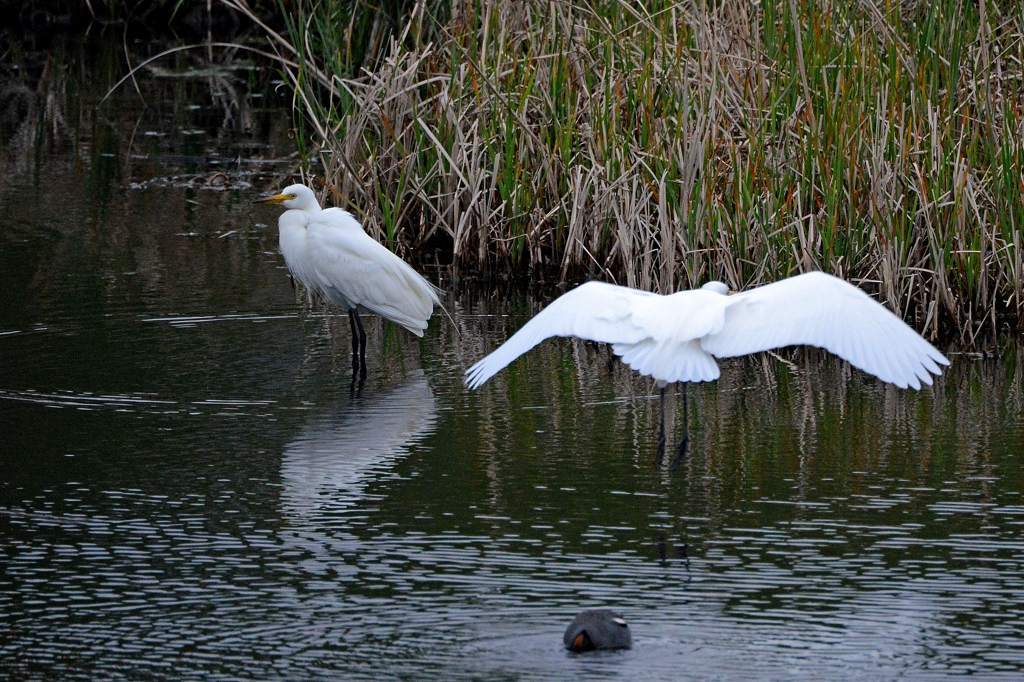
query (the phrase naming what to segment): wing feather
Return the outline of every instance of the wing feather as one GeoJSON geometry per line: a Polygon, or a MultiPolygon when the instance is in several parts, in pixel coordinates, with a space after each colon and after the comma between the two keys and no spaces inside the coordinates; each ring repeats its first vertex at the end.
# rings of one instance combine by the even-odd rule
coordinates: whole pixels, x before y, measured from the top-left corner
{"type": "Polygon", "coordinates": [[[702,348],[716,357],[733,357],[791,345],[810,345],[826,349],[866,372],[902,388],[911,387],[915,389],[932,384],[932,374],[941,374],[941,367],[950,362],[935,348],[890,311],[853,285],[824,273],[814,272],[794,277],[729,297],[724,324],[719,332],[704,337],[701,341],[702,348]]]}
{"type": "Polygon", "coordinates": [[[517,358],[544,340],[553,336],[574,336],[588,340],[617,344],[629,344],[636,343],[647,337],[647,332],[632,319],[636,304],[659,295],[601,282],[588,282],[559,297],[535,316],[493,352],[472,366],[466,373],[466,383],[472,389],[477,388],[517,358]]]}
{"type": "Polygon", "coordinates": [[[310,256],[318,286],[334,302],[348,307],[361,306],[404,327],[418,336],[422,336],[435,305],[439,305],[438,289],[396,255],[364,232],[358,222],[348,213],[339,209],[327,209],[309,225],[310,256]]]}

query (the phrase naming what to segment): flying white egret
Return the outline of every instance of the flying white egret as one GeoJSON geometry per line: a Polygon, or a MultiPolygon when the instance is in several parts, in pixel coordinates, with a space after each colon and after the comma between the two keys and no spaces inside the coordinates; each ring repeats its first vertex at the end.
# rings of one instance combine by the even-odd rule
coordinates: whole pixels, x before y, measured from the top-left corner
{"type": "Polygon", "coordinates": [[[279,218],[279,247],[290,273],[311,292],[321,294],[328,300],[347,309],[352,332],[353,368],[365,375],[366,334],[358,312],[359,306],[395,323],[422,337],[435,305],[440,305],[438,289],[392,252],[364,232],[359,222],[349,213],[339,208],[321,209],[313,191],[303,184],[292,184],[277,194],[258,200],[264,203],[282,204],[287,210],[279,218]]]}
{"type": "MultiPolygon", "coordinates": [[[[724,282],[709,282],[699,289],[663,295],[600,282],[587,282],[556,299],[507,340],[466,372],[466,384],[474,390],[518,357],[551,336],[571,336],[612,344],[612,351],[637,372],[658,380],[664,409],[665,385],[676,382],[701,382],[719,379],[720,371],[714,358],[729,358],[792,345],[809,345],[826,349],[860,369],[898,387],[918,389],[950,362],[935,348],[890,311],[851,284],[822,272],[811,272],[730,296],[724,282]]],[[[676,463],[685,456],[688,440],[685,435],[679,446],[676,463]]],[[[664,420],[659,447],[659,459],[664,448],[664,420]]]]}

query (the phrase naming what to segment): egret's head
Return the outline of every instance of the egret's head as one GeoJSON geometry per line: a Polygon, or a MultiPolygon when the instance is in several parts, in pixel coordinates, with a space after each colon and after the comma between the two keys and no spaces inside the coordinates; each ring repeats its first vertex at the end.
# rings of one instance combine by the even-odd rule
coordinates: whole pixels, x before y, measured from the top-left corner
{"type": "Polygon", "coordinates": [[[702,290],[710,291],[722,295],[728,295],[729,289],[725,283],[718,281],[710,281],[701,287],[702,290]]]}
{"type": "Polygon", "coordinates": [[[288,209],[309,210],[319,210],[320,206],[313,191],[308,187],[302,184],[294,184],[285,188],[278,194],[262,198],[257,201],[264,203],[280,204],[288,209]]]}

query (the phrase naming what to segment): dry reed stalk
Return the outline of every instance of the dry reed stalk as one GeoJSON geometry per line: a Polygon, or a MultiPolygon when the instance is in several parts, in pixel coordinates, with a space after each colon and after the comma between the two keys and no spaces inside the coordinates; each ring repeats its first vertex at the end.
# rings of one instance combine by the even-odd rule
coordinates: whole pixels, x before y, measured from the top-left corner
{"type": "MultiPolygon", "coordinates": [[[[575,2],[471,0],[411,3],[388,39],[381,19],[371,19],[364,59],[351,58],[358,16],[336,23],[342,2],[298,3],[288,30],[267,35],[297,67],[283,65],[307,119],[314,122],[311,139],[324,164],[324,182],[336,199],[361,212],[368,230],[409,256],[432,244],[448,250],[457,273],[553,273],[562,278],[598,277],[665,292],[718,277],[742,289],[808,269],[826,269],[859,283],[929,334],[977,344],[991,328],[1024,326],[1020,232],[1024,214],[1024,14],[1003,2],[878,3],[873,0],[673,2],[617,0],[575,2]]],[[[224,1],[253,17],[243,0],[224,1]]]]}

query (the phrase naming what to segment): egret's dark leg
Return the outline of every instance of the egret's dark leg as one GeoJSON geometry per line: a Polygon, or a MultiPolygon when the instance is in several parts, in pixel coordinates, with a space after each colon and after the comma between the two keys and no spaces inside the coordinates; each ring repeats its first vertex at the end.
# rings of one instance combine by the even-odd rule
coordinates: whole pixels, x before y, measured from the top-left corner
{"type": "Polygon", "coordinates": [[[353,375],[359,370],[359,338],[360,336],[355,309],[349,309],[349,318],[352,340],[352,357],[353,375]]]}
{"type": "Polygon", "coordinates": [[[656,454],[656,464],[660,467],[664,460],[666,445],[666,420],[665,418],[666,386],[663,385],[660,389],[660,426],[658,442],[656,454]]]}
{"type": "Polygon", "coordinates": [[[359,371],[361,378],[365,379],[367,371],[366,362],[366,348],[367,336],[357,310],[352,310],[359,333],[359,371]]]}
{"type": "Polygon", "coordinates": [[[683,418],[682,425],[683,437],[678,446],[675,458],[672,464],[673,471],[685,460],[688,453],[688,417],[687,394],[687,387],[684,383],[682,391],[683,399],[683,418]]]}
{"type": "Polygon", "coordinates": [[[361,397],[361,393],[365,383],[365,374],[361,374],[355,371],[353,371],[350,387],[350,396],[353,398],[361,397]]]}

